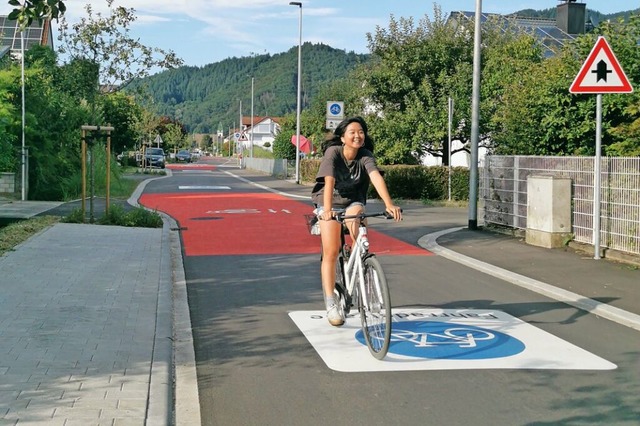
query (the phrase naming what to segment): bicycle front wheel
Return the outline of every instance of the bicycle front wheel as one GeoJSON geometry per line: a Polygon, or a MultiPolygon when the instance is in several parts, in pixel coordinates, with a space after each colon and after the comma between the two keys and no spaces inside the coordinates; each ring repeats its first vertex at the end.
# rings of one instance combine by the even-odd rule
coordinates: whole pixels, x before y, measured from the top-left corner
{"type": "Polygon", "coordinates": [[[383,359],[387,354],[390,342],[391,334],[391,307],[390,294],[386,278],[381,265],[375,257],[371,256],[364,259],[364,281],[361,285],[358,295],[359,299],[359,310],[361,319],[362,329],[366,343],[372,355],[377,359],[383,359]]]}
{"type": "Polygon", "coordinates": [[[336,259],[335,278],[335,282],[334,295],[337,299],[338,303],[338,307],[343,317],[349,314],[351,305],[351,299],[347,293],[346,288],[344,277],[344,260],[342,256],[340,256],[336,259]]]}

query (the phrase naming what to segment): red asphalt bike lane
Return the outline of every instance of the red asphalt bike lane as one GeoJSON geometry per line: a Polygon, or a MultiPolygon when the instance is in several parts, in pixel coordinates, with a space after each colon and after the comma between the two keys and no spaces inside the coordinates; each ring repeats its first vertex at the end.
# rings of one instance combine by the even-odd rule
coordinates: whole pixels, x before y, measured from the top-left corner
{"type": "MultiPolygon", "coordinates": [[[[190,192],[180,193],[143,194],[138,201],[145,207],[163,212],[174,218],[180,226],[184,253],[188,256],[239,255],[281,254],[309,254],[320,253],[320,238],[310,234],[304,216],[312,212],[309,204],[293,200],[279,194],[243,192],[207,193],[190,192]]],[[[369,231],[371,251],[379,255],[432,255],[428,251],[375,231],[370,224],[369,231]]]]}

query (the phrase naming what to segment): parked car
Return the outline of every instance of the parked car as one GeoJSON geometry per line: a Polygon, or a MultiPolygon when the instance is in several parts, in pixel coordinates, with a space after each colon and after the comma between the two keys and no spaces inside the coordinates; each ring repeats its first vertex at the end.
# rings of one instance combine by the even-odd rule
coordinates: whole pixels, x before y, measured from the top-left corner
{"type": "Polygon", "coordinates": [[[179,151],[178,151],[175,157],[177,162],[185,162],[189,163],[192,159],[191,154],[188,150],[181,150],[179,151]]]}
{"type": "Polygon", "coordinates": [[[158,167],[164,170],[165,166],[165,156],[163,148],[148,148],[145,152],[145,162],[147,166],[154,167],[158,167]]]}

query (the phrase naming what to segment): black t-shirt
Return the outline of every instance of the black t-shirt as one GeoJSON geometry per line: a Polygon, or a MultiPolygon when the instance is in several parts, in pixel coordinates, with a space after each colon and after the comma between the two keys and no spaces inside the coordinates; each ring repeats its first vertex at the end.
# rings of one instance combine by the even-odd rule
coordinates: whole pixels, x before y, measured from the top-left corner
{"type": "Polygon", "coordinates": [[[335,186],[333,196],[333,207],[343,208],[354,202],[366,203],[367,193],[370,181],[369,177],[369,173],[378,170],[374,156],[370,151],[364,148],[360,148],[355,159],[350,162],[345,159],[342,146],[335,146],[328,147],[323,157],[316,179],[316,183],[312,190],[312,199],[314,203],[319,206],[324,205],[323,196],[325,184],[324,178],[332,175],[335,179],[335,186]]]}

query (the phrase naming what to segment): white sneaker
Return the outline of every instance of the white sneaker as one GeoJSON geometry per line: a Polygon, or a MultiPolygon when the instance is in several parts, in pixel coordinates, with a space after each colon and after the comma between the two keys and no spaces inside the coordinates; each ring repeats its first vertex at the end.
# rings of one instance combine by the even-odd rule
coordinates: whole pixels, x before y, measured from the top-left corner
{"type": "Polygon", "coordinates": [[[327,311],[327,317],[330,324],[334,326],[342,326],[345,321],[342,311],[337,304],[333,304],[327,311]]]}

